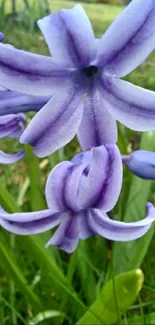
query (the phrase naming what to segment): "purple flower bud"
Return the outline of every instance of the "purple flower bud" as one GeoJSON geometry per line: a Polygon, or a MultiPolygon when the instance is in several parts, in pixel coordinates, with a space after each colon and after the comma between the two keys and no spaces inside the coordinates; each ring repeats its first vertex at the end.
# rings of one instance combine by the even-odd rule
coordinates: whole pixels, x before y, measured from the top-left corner
{"type": "Polygon", "coordinates": [[[122,158],[123,162],[129,169],[132,173],[141,178],[146,179],[155,179],[155,153],[150,151],[141,150],[137,150],[128,156],[123,156],[122,158]]]}

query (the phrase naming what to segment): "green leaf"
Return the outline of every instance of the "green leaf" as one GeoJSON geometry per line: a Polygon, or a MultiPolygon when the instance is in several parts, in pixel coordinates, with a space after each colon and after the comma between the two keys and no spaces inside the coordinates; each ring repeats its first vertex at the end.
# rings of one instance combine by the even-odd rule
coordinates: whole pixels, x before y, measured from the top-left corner
{"type": "Polygon", "coordinates": [[[132,271],[122,274],[107,282],[101,291],[98,298],[95,302],[90,308],[77,323],[79,325],[83,325],[87,324],[91,325],[98,324],[106,325],[115,324],[119,318],[119,316],[125,312],[133,303],[142,286],[144,278],[141,269],[136,270],[132,271]]]}
{"type": "Polygon", "coordinates": [[[40,185],[41,184],[40,180],[41,178],[39,166],[39,160],[33,153],[31,146],[27,145],[25,146],[26,150],[26,156],[28,168],[28,173],[30,181],[30,199],[31,207],[32,211],[36,211],[45,209],[45,203],[43,193],[41,190],[40,185]]]}
{"type": "Polygon", "coordinates": [[[8,247],[4,246],[0,241],[0,255],[1,267],[4,268],[5,272],[14,280],[16,284],[23,294],[28,302],[37,310],[40,310],[40,308],[43,308],[41,301],[36,295],[28,284],[23,274],[23,273],[19,267],[11,254],[11,253],[8,247]]]}
{"type": "Polygon", "coordinates": [[[22,316],[17,310],[13,305],[12,307],[12,303],[11,305],[8,300],[6,300],[0,293],[0,305],[2,310],[2,304],[3,302],[4,306],[6,306],[13,312],[11,313],[15,313],[16,317],[21,321],[21,324],[23,324],[27,325],[27,320],[24,318],[22,316]]]}
{"type": "Polygon", "coordinates": [[[148,314],[144,314],[143,316],[135,317],[130,320],[129,319],[129,324],[131,325],[135,324],[133,325],[143,325],[141,324],[150,325],[154,325],[155,323],[155,312],[148,314]]]}
{"type": "Polygon", "coordinates": [[[96,298],[96,283],[92,268],[89,262],[89,252],[87,243],[85,241],[81,241],[77,250],[77,257],[76,261],[77,265],[76,266],[78,275],[79,273],[79,278],[81,282],[81,284],[82,290],[88,305],[91,305],[94,301],[96,298]],[[89,286],[88,284],[89,282],[89,286]]]}
{"type": "Polygon", "coordinates": [[[90,259],[89,255],[89,251],[87,243],[83,241],[82,240],[79,244],[78,248],[72,255],[69,261],[68,266],[68,271],[67,276],[69,283],[73,283],[74,285],[74,277],[77,272],[79,279],[78,281],[82,288],[82,293],[88,305],[91,305],[94,301],[96,297],[96,281],[92,267],[91,262],[88,260],[90,259]]]}
{"type": "Polygon", "coordinates": [[[20,208],[16,203],[13,197],[12,196],[3,185],[4,184],[0,183],[0,204],[4,209],[5,210],[10,213],[19,212],[21,212],[20,208]]]}
{"type": "Polygon", "coordinates": [[[41,236],[42,235],[36,235],[34,236],[23,236],[25,237],[18,236],[17,239],[20,245],[27,248],[28,254],[32,255],[35,261],[41,270],[43,275],[45,275],[46,281],[51,284],[57,292],[58,296],[62,295],[64,290],[62,286],[68,285],[66,277],[63,274],[61,270],[58,266],[53,255],[49,253],[49,250],[44,247],[44,242],[41,236]]]}
{"type": "MultiPolygon", "coordinates": [[[[153,235],[153,230],[150,230],[146,235],[136,241],[132,241],[124,243],[116,242],[113,246],[113,258],[114,270],[115,274],[117,274],[140,267],[143,260],[147,251],[153,235]]],[[[151,190],[151,187],[153,182],[148,180],[144,180],[134,176],[133,179],[128,199],[126,206],[126,211],[125,215],[123,219],[124,222],[134,222],[144,218],[146,212],[146,208],[145,206],[147,201],[148,201],[151,190]]],[[[155,133],[150,132],[142,134],[142,141],[141,139],[140,149],[150,150],[155,151],[155,133]]],[[[111,273],[109,268],[108,276],[110,277],[111,273]]]]}

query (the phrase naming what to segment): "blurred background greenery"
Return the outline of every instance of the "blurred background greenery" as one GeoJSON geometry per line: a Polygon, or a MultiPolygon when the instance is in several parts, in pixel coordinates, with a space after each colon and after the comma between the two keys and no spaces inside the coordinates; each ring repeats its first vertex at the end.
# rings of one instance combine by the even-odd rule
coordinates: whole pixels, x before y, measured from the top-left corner
{"type": "MultiPolygon", "coordinates": [[[[68,255],[54,248],[44,249],[44,242],[50,237],[49,233],[38,236],[23,237],[11,235],[1,229],[0,235],[0,325],[37,324],[47,325],[54,324],[98,324],[155,324],[155,260],[154,256],[155,244],[153,229],[143,238],[135,242],[123,244],[111,243],[98,236],[81,243],[74,254],[68,255]],[[144,270],[145,281],[141,291],[142,279],[140,273],[127,274],[125,278],[113,278],[119,274],[133,270],[140,267],[144,270]],[[116,286],[113,292],[111,282],[106,288],[102,289],[104,284],[111,278],[116,286]],[[97,310],[94,305],[88,309],[97,300],[97,310]],[[89,313],[79,321],[85,312],[89,313]],[[104,316],[99,310],[104,310],[104,316]]],[[[59,161],[69,159],[80,150],[76,138],[65,148],[45,159],[38,159],[34,157],[30,147],[26,147],[26,158],[13,166],[0,166],[0,202],[9,212],[38,210],[46,207],[44,196],[45,183],[49,172],[59,161]]],[[[5,35],[5,42],[26,50],[42,54],[49,54],[45,41],[37,26],[37,20],[50,12],[54,12],[62,8],[71,8],[77,1],[51,0],[0,0],[0,29],[5,35]]],[[[120,199],[110,216],[118,220],[135,221],[145,216],[145,202],[150,199],[154,204],[155,200],[154,189],[154,182],[141,180],[131,175],[128,170],[124,167],[124,183],[120,199]]],[[[96,37],[100,37],[129,1],[117,0],[87,0],[83,5],[92,23],[96,37]]],[[[119,125],[119,140],[118,145],[123,155],[138,148],[155,151],[155,136],[153,132],[142,134],[129,130],[119,125]]],[[[125,78],[129,81],[148,89],[155,90],[155,54],[151,54],[142,65],[125,78]]],[[[20,147],[19,143],[10,139],[0,141],[1,149],[7,152],[17,151],[20,147]]],[[[31,114],[27,117],[30,121],[31,114]]]]}

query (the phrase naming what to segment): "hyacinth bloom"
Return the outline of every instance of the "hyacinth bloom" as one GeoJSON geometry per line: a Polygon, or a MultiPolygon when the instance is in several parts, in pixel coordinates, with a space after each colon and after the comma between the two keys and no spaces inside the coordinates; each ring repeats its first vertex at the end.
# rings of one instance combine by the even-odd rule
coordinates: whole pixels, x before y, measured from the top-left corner
{"type": "Polygon", "coordinates": [[[38,21],[39,26],[45,38],[52,56],[43,56],[23,51],[1,43],[0,48],[0,84],[9,89],[30,95],[43,96],[49,96],[54,95],[50,101],[36,114],[22,135],[21,142],[31,144],[34,148],[34,152],[41,157],[48,155],[66,144],[77,134],[83,151],[102,144],[117,143],[117,132],[116,119],[130,128],[139,131],[146,131],[155,129],[155,93],[141,88],[120,79],[140,65],[154,48],[155,40],[155,0],[133,0],[114,22],[100,39],[95,38],[90,22],[81,5],[77,5],[71,9],[63,9],[38,21]]]}
{"type": "Polygon", "coordinates": [[[123,163],[127,166],[132,173],[141,178],[146,179],[150,179],[154,180],[155,178],[155,153],[150,151],[142,150],[138,150],[134,152],[127,156],[123,156],[122,159],[123,163]]]}
{"type": "Polygon", "coordinates": [[[98,234],[110,240],[123,241],[133,240],[142,236],[149,230],[155,218],[155,208],[150,204],[148,204],[148,213],[146,219],[133,223],[127,223],[111,220],[106,213],[113,208],[117,201],[121,190],[122,182],[122,159],[119,151],[116,145],[107,145],[92,149],[91,153],[84,153],[77,156],[70,162],[66,161],[59,164],[53,169],[48,178],[46,186],[46,197],[48,206],[47,210],[36,212],[7,214],[2,208],[0,212],[0,223],[2,227],[11,232],[16,234],[25,235],[40,233],[48,230],[58,225],[59,226],[55,233],[49,241],[46,246],[54,245],[70,253],[75,249],[80,239],[84,240],[90,236],[98,234]]]}
{"type": "Polygon", "coordinates": [[[4,115],[0,116],[0,139],[7,137],[14,138],[18,138],[22,134],[24,130],[24,126],[26,118],[24,114],[20,113],[18,114],[12,114],[4,115]]]}
{"type": "MultiPolygon", "coordinates": [[[[23,132],[24,131],[25,115],[21,113],[17,114],[12,114],[0,116],[0,139],[2,139],[6,137],[13,138],[19,138],[20,136],[23,132]]],[[[14,163],[23,158],[24,155],[24,151],[21,151],[17,153],[13,154],[7,154],[2,151],[0,151],[0,164],[10,164],[14,163]]]]}

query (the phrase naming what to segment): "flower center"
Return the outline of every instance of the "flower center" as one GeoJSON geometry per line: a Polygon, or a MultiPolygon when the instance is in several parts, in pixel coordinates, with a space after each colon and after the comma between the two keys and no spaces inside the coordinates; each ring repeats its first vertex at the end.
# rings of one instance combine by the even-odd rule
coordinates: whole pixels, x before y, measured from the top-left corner
{"type": "Polygon", "coordinates": [[[86,68],[83,68],[83,70],[87,77],[91,77],[95,75],[96,73],[97,75],[98,68],[95,66],[90,66],[86,68]]]}

